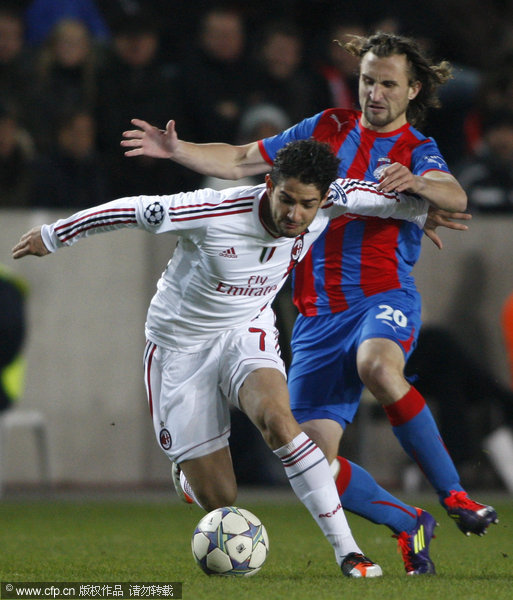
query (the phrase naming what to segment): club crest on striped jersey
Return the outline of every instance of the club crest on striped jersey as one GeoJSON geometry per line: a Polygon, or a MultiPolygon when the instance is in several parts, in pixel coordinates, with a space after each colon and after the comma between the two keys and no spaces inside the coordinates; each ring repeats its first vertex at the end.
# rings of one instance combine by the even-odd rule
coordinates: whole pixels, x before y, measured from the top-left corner
{"type": "Polygon", "coordinates": [[[144,219],[150,226],[155,227],[161,224],[164,219],[165,214],[165,210],[163,206],[160,202],[156,201],[148,205],[144,211],[144,219]]]}
{"type": "Polygon", "coordinates": [[[347,204],[347,197],[342,187],[337,181],[331,183],[328,198],[328,202],[334,202],[340,204],[347,204]]]}
{"type": "Polygon", "coordinates": [[[373,172],[373,175],[376,181],[379,181],[383,175],[383,173],[384,169],[391,165],[392,163],[391,159],[387,157],[382,157],[377,160],[377,165],[373,172]]]}
{"type": "Polygon", "coordinates": [[[162,428],[160,432],[159,437],[160,444],[164,450],[169,450],[171,447],[172,443],[172,439],[170,433],[166,428],[162,428]]]}

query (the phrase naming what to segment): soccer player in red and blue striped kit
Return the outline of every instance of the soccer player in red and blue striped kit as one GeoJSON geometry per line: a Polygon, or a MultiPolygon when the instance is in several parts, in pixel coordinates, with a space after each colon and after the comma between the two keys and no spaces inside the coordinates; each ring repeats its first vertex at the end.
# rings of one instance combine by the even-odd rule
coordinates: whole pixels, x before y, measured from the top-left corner
{"type": "MultiPolygon", "coordinates": [[[[305,432],[320,446],[331,464],[343,507],[376,523],[388,525],[398,539],[407,573],[412,575],[436,572],[428,550],[436,522],[428,512],[406,504],[386,491],[363,468],[337,455],[344,427],[354,419],[364,384],[383,406],[394,433],[408,455],[417,462],[439,496],[440,502],[463,532],[481,535],[498,519],[494,509],[469,499],[425,400],[404,375],[404,365],[415,346],[421,324],[421,302],[411,272],[420,254],[422,233],[406,222],[393,219],[383,220],[346,214],[332,221],[296,269],[294,281],[294,301],[300,313],[295,324],[292,339],[293,360],[287,377],[293,413],[305,432]]],[[[380,190],[416,193],[461,218],[466,206],[466,194],[451,173],[434,140],[423,135],[414,126],[421,122],[428,108],[438,106],[436,91],[452,74],[449,63],[431,64],[412,39],[378,32],[368,38],[354,37],[343,46],[360,58],[359,99],[362,112],[332,108],[306,119],[277,135],[241,147],[224,144],[195,145],[178,139],[173,120],[162,131],[139,119],[132,122],[141,129],[125,132],[122,145],[131,149],[126,154],[169,158],[205,174],[234,179],[263,172],[281,147],[293,140],[313,138],[327,142],[341,160],[339,174],[344,177],[380,182],[380,190]]]]}

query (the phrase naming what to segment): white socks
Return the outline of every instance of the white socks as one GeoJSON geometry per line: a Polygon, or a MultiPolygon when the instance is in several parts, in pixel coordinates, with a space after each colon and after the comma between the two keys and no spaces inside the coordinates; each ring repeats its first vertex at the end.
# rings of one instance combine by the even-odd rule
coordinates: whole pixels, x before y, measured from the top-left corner
{"type": "Polygon", "coordinates": [[[345,556],[352,552],[362,553],[353,537],[342,508],[331,469],[324,455],[316,445],[303,431],[288,444],[274,451],[281,460],[290,483],[296,495],[307,508],[333,547],[339,565],[345,556]]]}
{"type": "MultiPolygon", "coordinates": [[[[288,444],[274,451],[281,460],[290,483],[296,495],[309,511],[334,549],[337,563],[340,564],[346,555],[352,552],[362,553],[354,539],[348,524],[340,501],[331,469],[324,455],[317,446],[306,434],[302,432],[288,444]]],[[[183,490],[197,505],[201,506],[183,472],[180,472],[180,483],[183,490]]]]}

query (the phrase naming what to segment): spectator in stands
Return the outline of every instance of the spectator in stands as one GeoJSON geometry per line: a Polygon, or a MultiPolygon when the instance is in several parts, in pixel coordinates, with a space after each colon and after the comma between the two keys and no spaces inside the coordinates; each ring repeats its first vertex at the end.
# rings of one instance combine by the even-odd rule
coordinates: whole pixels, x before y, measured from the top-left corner
{"type": "Polygon", "coordinates": [[[86,27],[80,20],[65,19],[57,23],[44,44],[38,49],[34,66],[35,71],[33,92],[31,98],[33,107],[37,106],[37,110],[31,110],[29,125],[40,151],[49,151],[56,120],[63,111],[73,106],[85,106],[92,110],[95,104],[97,91],[98,52],[86,27]]]}
{"type": "Polygon", "coordinates": [[[465,130],[469,155],[479,152],[483,139],[485,122],[490,114],[499,112],[512,110],[513,90],[513,36],[509,36],[509,42],[494,48],[493,57],[488,68],[482,72],[481,81],[474,104],[465,121],[465,130]]]}
{"type": "Polygon", "coordinates": [[[15,109],[0,104],[0,207],[20,208],[26,206],[28,199],[29,176],[34,155],[34,145],[31,136],[20,124],[15,109]]]}
{"type": "Polygon", "coordinates": [[[345,42],[350,35],[365,36],[366,31],[362,23],[341,21],[335,24],[330,30],[326,38],[324,51],[326,55],[325,61],[317,67],[322,76],[326,80],[331,96],[328,106],[349,109],[359,109],[358,94],[359,63],[357,58],[347,52],[337,41],[345,42]]]}
{"type": "Polygon", "coordinates": [[[499,110],[491,113],[483,119],[483,134],[482,141],[475,155],[464,162],[457,171],[457,176],[468,196],[468,206],[475,213],[513,213],[513,110],[499,110]]]}
{"type": "MultiPolygon", "coordinates": [[[[236,143],[241,145],[274,135],[287,128],[292,124],[286,112],[280,108],[271,104],[264,103],[251,106],[242,113],[236,143]]],[[[225,189],[228,185],[233,185],[233,181],[212,176],[205,176],[202,182],[202,187],[208,187],[219,190],[225,189]]],[[[257,175],[250,176],[237,180],[237,185],[244,185],[259,184],[264,182],[264,177],[261,173],[257,175]]]]}
{"type": "Polygon", "coordinates": [[[30,54],[27,50],[24,43],[24,24],[22,12],[13,8],[2,6],[0,10],[0,99],[5,102],[16,102],[17,106],[26,101],[27,89],[30,84],[29,70],[30,60],[30,54]]]}
{"type": "Polygon", "coordinates": [[[292,22],[286,21],[270,23],[264,30],[262,43],[257,45],[258,53],[256,59],[254,88],[251,94],[251,99],[256,102],[266,102],[274,104],[286,112],[291,121],[295,122],[320,111],[331,105],[330,95],[327,84],[315,70],[306,67],[303,52],[303,40],[301,32],[292,22]]]}
{"type": "Polygon", "coordinates": [[[247,93],[253,80],[246,56],[246,38],[245,23],[240,12],[233,8],[215,7],[204,13],[200,22],[197,43],[184,61],[180,87],[183,96],[186,100],[186,116],[193,126],[192,139],[196,142],[205,142],[215,139],[233,143],[237,135],[240,116],[246,105],[247,93]]]}
{"type": "Polygon", "coordinates": [[[99,78],[99,90],[96,115],[99,135],[98,139],[100,152],[104,155],[108,166],[111,185],[111,195],[118,197],[140,193],[156,194],[163,193],[169,194],[196,188],[200,178],[182,167],[161,164],[161,162],[143,157],[135,163],[130,163],[124,159],[119,149],[119,134],[134,115],[145,114],[155,122],[165,125],[169,114],[177,115],[182,129],[191,135],[183,106],[182,93],[178,80],[178,69],[176,64],[164,59],[160,53],[160,31],[157,23],[145,13],[132,16],[124,16],[118,21],[112,23],[113,43],[99,78]]]}
{"type": "Polygon", "coordinates": [[[93,38],[104,43],[109,37],[109,30],[95,0],[33,0],[27,8],[25,15],[27,41],[32,45],[38,45],[44,42],[57,23],[64,19],[72,19],[81,21],[87,28],[93,38]]]}
{"type": "Polygon", "coordinates": [[[61,115],[53,148],[48,154],[41,155],[34,165],[30,194],[30,203],[33,207],[56,208],[85,208],[96,202],[106,202],[109,196],[102,159],[95,149],[96,125],[92,114],[83,109],[74,109],[61,115]]]}

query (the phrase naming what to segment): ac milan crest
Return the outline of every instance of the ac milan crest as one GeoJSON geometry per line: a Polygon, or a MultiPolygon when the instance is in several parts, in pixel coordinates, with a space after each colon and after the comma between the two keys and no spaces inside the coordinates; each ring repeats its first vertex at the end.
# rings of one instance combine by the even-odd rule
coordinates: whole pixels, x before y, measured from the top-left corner
{"type": "Polygon", "coordinates": [[[162,428],[159,435],[159,440],[161,445],[164,450],[168,450],[171,448],[172,442],[171,436],[169,432],[166,428],[162,428]]]}
{"type": "Polygon", "coordinates": [[[291,259],[296,262],[300,258],[304,243],[303,242],[303,234],[295,239],[294,245],[293,245],[291,253],[291,259]]]}

